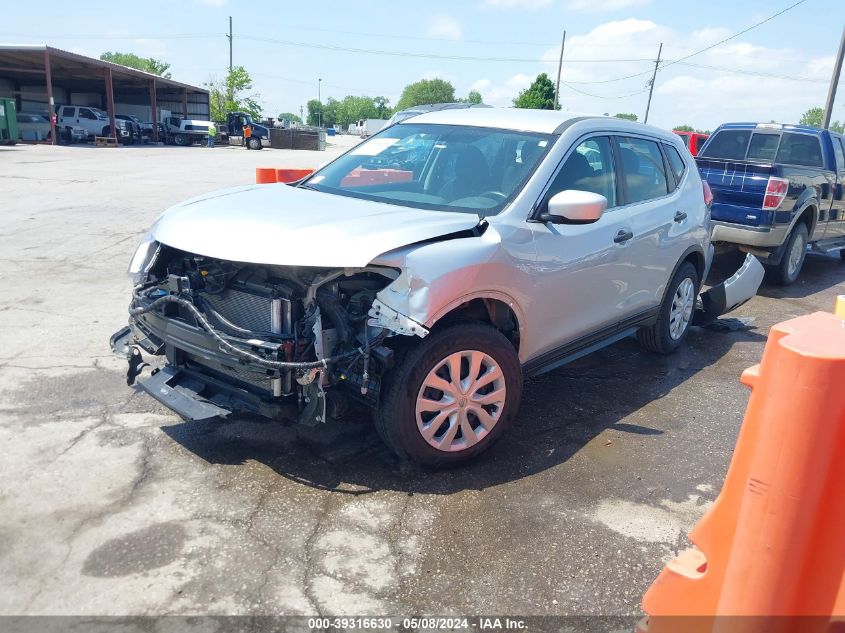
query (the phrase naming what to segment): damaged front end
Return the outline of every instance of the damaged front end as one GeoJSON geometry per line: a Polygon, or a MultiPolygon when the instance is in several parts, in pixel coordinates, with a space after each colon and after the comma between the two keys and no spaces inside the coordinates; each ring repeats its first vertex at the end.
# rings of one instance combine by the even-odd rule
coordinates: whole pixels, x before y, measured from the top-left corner
{"type": "Polygon", "coordinates": [[[142,354],[166,357],[166,364],[138,382],[146,392],[183,417],[193,421],[226,416],[235,411],[245,411],[276,419],[294,419],[307,426],[321,423],[351,399],[372,407],[378,403],[382,375],[392,364],[393,352],[384,339],[399,333],[426,335],[422,327],[398,316],[376,300],[376,295],[400,274],[396,269],[381,266],[335,269],[237,263],[196,255],[145,239],[129,270],[136,282],[131,303],[129,325],[111,337],[111,349],[129,360],[127,383],[132,384],[145,365],[142,354]]]}

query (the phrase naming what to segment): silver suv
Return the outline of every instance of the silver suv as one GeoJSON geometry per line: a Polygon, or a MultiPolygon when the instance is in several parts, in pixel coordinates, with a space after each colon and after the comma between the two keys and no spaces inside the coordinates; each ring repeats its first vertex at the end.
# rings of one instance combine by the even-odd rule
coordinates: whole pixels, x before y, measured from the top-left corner
{"type": "MultiPolygon", "coordinates": [[[[401,456],[430,466],[460,462],[485,450],[508,428],[519,405],[523,381],[634,333],[650,352],[670,353],[684,341],[712,255],[706,187],[677,135],[618,119],[556,112],[489,108],[439,111],[420,115],[382,131],[298,183],[246,186],[217,192],[181,203],[162,215],[142,241],[129,267],[136,283],[130,308],[130,325],[112,336],[112,348],[130,359],[130,383],[142,366],[141,351],[166,356],[166,365],[140,384],[148,393],[189,420],[207,419],[242,410],[316,426],[346,409],[351,400],[373,409],[377,433],[401,456]]],[[[738,297],[736,283],[715,302],[725,309],[755,294],[757,285],[745,284],[748,296],[738,297]]]]}

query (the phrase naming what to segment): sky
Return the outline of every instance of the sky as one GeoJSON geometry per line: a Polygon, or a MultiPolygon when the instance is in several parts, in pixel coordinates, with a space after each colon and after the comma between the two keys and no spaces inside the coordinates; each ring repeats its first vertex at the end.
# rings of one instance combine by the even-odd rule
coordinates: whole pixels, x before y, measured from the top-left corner
{"type": "MultiPolygon", "coordinates": [[[[224,76],[228,63],[228,17],[232,15],[234,62],[250,71],[266,115],[295,112],[316,96],[342,99],[346,94],[385,96],[395,105],[405,85],[423,78],[439,77],[452,82],[459,98],[475,88],[490,105],[505,106],[542,71],[555,80],[563,30],[566,34],[560,96],[562,107],[568,111],[603,114],[636,113],[642,122],[648,97],[648,83],[661,42],[663,61],[654,86],[649,123],[666,128],[684,124],[707,130],[727,121],[765,121],[796,122],[806,109],[824,104],[845,18],[842,0],[809,0],[715,48],[694,54],[783,10],[798,0],[712,0],[705,2],[656,0],[429,0],[413,2],[366,0],[351,2],[325,0],[317,5],[263,0],[148,0],[143,4],[88,0],[83,11],[67,11],[67,2],[43,1],[6,3],[0,23],[0,44],[45,44],[95,57],[108,49],[154,57],[170,62],[173,79],[196,85],[224,76]]],[[[845,121],[845,81],[841,81],[832,119],[845,121]]]]}

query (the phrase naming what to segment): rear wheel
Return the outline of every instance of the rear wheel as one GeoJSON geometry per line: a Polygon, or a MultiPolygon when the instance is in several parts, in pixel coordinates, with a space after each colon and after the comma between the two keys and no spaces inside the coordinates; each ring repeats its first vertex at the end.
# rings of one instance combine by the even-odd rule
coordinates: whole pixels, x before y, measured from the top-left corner
{"type": "Polygon", "coordinates": [[[177,134],[174,138],[174,143],[178,146],[185,146],[189,145],[189,139],[187,135],[183,134],[177,134]]]}
{"type": "Polygon", "coordinates": [[[799,275],[805,259],[808,240],[808,230],[805,223],[801,222],[794,227],[787,242],[784,254],[779,264],[771,269],[776,282],[782,285],[789,285],[795,282],[799,275]]]}
{"type": "Polygon", "coordinates": [[[691,323],[697,299],[699,284],[698,274],[694,265],[687,261],[682,264],[671,281],[665,297],[658,314],[658,319],[654,325],[640,329],[637,333],[638,339],[642,346],[650,351],[662,354],[668,354],[673,352],[680,346],[687,334],[691,323]]]}
{"type": "Polygon", "coordinates": [[[521,368],[514,346],[498,331],[486,324],[465,322],[453,325],[431,334],[405,353],[387,377],[381,404],[376,415],[376,428],[388,446],[401,457],[428,466],[445,466],[463,463],[489,448],[501,435],[511,423],[519,404],[522,388],[521,368]]]}

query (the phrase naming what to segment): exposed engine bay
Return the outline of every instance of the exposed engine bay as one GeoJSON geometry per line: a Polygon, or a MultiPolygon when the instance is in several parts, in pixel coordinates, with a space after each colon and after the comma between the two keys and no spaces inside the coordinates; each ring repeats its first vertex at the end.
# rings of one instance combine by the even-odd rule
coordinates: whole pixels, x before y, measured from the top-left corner
{"type": "Polygon", "coordinates": [[[166,355],[167,365],[139,383],[146,391],[190,420],[224,416],[234,410],[246,410],[272,418],[293,418],[312,426],[326,420],[328,408],[349,397],[369,406],[377,405],[383,372],[391,366],[393,351],[384,340],[401,330],[383,328],[386,306],[380,306],[375,295],[400,275],[396,269],[385,267],[343,269],[267,266],[229,262],[188,253],[160,244],[149,268],[135,289],[130,307],[130,325],[114,335],[111,346],[129,358],[130,366],[127,381],[131,384],[144,366],[138,347],[153,355],[166,355]],[[328,403],[327,392],[331,387],[340,397],[328,403]]]}

